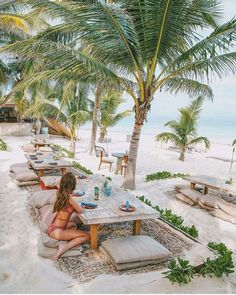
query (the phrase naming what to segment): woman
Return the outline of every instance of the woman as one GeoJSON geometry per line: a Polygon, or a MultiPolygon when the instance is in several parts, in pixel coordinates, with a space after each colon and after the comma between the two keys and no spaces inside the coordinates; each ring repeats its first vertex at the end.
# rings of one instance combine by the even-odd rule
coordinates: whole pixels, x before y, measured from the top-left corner
{"type": "Polygon", "coordinates": [[[71,216],[73,212],[82,213],[84,209],[75,201],[71,195],[76,186],[76,180],[74,175],[70,171],[62,176],[59,188],[57,192],[57,198],[54,204],[54,208],[53,212],[57,214],[56,215],[53,221],[49,226],[47,232],[49,236],[57,240],[64,241],[69,241],[65,246],[61,247],[57,253],[51,258],[56,261],[60,256],[68,250],[89,240],[90,238],[89,233],[79,230],[75,229],[76,224],[73,222],[69,222],[71,216]]]}

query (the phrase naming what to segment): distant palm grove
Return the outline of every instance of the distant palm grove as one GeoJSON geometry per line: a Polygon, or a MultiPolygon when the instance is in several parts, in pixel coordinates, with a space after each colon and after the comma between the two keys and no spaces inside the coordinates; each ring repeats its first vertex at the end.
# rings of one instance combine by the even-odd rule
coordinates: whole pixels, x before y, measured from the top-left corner
{"type": "MultiPolygon", "coordinates": [[[[222,13],[220,1],[212,0],[150,0],[94,1],[90,0],[62,1],[30,1],[24,0],[0,7],[0,84],[0,105],[12,100],[16,103],[20,117],[31,117],[38,121],[45,119],[54,126],[62,124],[67,127],[66,132],[71,139],[74,149],[78,128],[88,121],[92,121],[90,148],[88,152],[92,153],[97,140],[97,132],[100,127],[100,142],[104,139],[107,129],[127,115],[135,115],[135,121],[129,149],[129,158],[127,171],[123,186],[134,190],[137,156],[141,131],[152,105],[157,99],[160,91],[178,94],[184,93],[200,104],[202,99],[213,98],[213,93],[207,81],[215,76],[222,77],[236,70],[236,53],[232,50],[236,37],[236,19],[232,19],[222,24],[222,13]],[[133,101],[133,114],[130,109],[118,114],[118,107],[122,102],[122,96],[133,101]]],[[[167,123],[173,130],[173,134],[161,134],[157,139],[174,141],[181,151],[180,159],[184,161],[184,152],[188,146],[202,140],[208,148],[209,143],[205,137],[197,138],[194,128],[190,134],[181,120],[167,123]],[[186,135],[184,140],[181,133],[182,127],[186,135]]]]}

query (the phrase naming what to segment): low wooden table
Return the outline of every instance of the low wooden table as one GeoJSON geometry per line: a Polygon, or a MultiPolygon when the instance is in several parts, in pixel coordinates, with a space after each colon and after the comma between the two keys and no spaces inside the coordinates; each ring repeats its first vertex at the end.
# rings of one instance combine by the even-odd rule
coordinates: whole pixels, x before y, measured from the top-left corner
{"type": "Polygon", "coordinates": [[[191,188],[194,189],[196,185],[197,184],[198,184],[204,187],[204,194],[207,194],[209,189],[209,188],[215,190],[227,193],[236,194],[236,187],[235,185],[225,184],[225,180],[214,177],[204,175],[201,175],[197,176],[193,176],[185,177],[184,179],[190,182],[191,188]]]}
{"type": "Polygon", "coordinates": [[[136,235],[140,234],[141,228],[141,221],[147,219],[154,219],[159,217],[158,212],[136,198],[132,196],[124,190],[122,193],[118,193],[112,196],[108,197],[100,197],[101,200],[95,201],[93,197],[81,197],[77,198],[78,202],[86,201],[90,202],[97,203],[98,207],[94,209],[87,209],[81,214],[79,214],[79,217],[83,223],[90,226],[90,236],[91,240],[90,243],[92,249],[97,249],[98,243],[98,230],[100,224],[111,223],[116,223],[129,221],[133,221],[133,234],[136,235]],[[136,211],[132,212],[125,212],[119,209],[119,206],[127,201],[127,200],[136,207],[136,211]]]}
{"type": "Polygon", "coordinates": [[[56,160],[50,159],[47,157],[39,155],[37,155],[37,160],[32,160],[29,155],[25,155],[29,163],[32,167],[34,170],[39,171],[39,175],[40,177],[44,175],[45,171],[45,170],[49,170],[60,169],[62,173],[62,175],[66,173],[67,172],[67,168],[72,167],[72,163],[68,161],[60,159],[61,160],[56,160]],[[56,165],[52,165],[48,164],[51,162],[55,162],[58,164],[56,165]],[[42,163],[35,163],[35,161],[39,161],[38,160],[43,161],[42,163]]]}
{"type": "Polygon", "coordinates": [[[47,146],[50,146],[52,143],[46,140],[32,140],[31,142],[35,147],[36,148],[47,146]]]}

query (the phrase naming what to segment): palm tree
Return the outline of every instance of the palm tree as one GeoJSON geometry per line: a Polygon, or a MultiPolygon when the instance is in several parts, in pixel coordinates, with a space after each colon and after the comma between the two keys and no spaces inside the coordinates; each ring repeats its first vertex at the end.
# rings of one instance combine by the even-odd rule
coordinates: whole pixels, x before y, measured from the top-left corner
{"type": "Polygon", "coordinates": [[[184,161],[185,157],[185,151],[192,146],[203,142],[208,149],[210,146],[209,140],[205,137],[197,137],[197,123],[203,102],[203,97],[198,97],[197,99],[192,101],[192,102],[187,108],[182,108],[178,111],[180,112],[180,117],[178,121],[174,120],[167,122],[164,126],[170,127],[174,132],[164,132],[157,135],[156,138],[157,141],[162,141],[166,142],[170,141],[174,143],[176,147],[178,147],[180,151],[180,155],[179,160],[184,161]]]}
{"type": "Polygon", "coordinates": [[[234,146],[236,143],[236,139],[235,139],[232,144],[234,146]]]}
{"type": "Polygon", "coordinates": [[[36,100],[32,107],[25,113],[25,116],[39,114],[44,118],[49,119],[55,119],[60,122],[62,122],[68,127],[71,141],[71,151],[75,153],[75,145],[77,138],[77,134],[78,128],[84,124],[91,119],[91,112],[90,108],[91,102],[88,98],[88,87],[71,80],[70,81],[66,81],[62,84],[58,82],[54,86],[54,90],[46,96],[41,96],[40,100],[36,100]]]}
{"type": "Polygon", "coordinates": [[[59,78],[76,79],[83,82],[100,83],[104,81],[116,81],[134,100],[135,120],[129,151],[129,159],[126,177],[123,185],[127,188],[134,189],[137,154],[142,127],[146,119],[155,95],[161,90],[176,93],[181,91],[193,97],[201,95],[205,97],[214,97],[211,88],[203,82],[213,74],[220,77],[234,71],[236,66],[236,52],[229,52],[236,36],[236,19],[231,20],[224,24],[218,25],[221,16],[219,3],[215,1],[163,0],[144,1],[132,0],[113,1],[113,3],[106,3],[101,0],[94,1],[86,0],[53,2],[44,0],[45,1],[37,1],[36,7],[42,8],[45,13],[61,18],[61,23],[52,27],[29,40],[18,42],[4,49],[25,57],[36,56],[43,52],[47,66],[24,83],[33,83],[39,79],[59,78]],[[211,29],[211,33],[206,37],[199,36],[199,31],[206,28],[211,29]],[[81,51],[70,44],[83,44],[85,49],[81,51]]]}
{"type": "Polygon", "coordinates": [[[121,120],[126,117],[130,115],[131,111],[130,110],[126,110],[122,112],[118,113],[117,112],[118,109],[121,103],[125,101],[121,97],[121,93],[115,90],[111,90],[106,93],[106,94],[102,96],[101,106],[100,108],[101,116],[99,124],[100,128],[100,133],[99,142],[101,142],[102,143],[107,133],[107,128],[115,125],[121,120]]]}

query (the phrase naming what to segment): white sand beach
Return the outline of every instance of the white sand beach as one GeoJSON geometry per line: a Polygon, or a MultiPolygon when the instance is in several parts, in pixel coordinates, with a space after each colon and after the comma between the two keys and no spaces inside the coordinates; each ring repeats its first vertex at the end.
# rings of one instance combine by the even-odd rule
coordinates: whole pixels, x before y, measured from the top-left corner
{"type": "MultiPolygon", "coordinates": [[[[18,188],[8,175],[9,165],[13,163],[26,161],[20,146],[30,141],[30,137],[4,137],[9,147],[9,152],[0,152],[0,211],[0,293],[7,293],[236,293],[236,282],[235,273],[226,278],[221,279],[211,278],[196,278],[189,284],[185,286],[172,285],[168,280],[163,278],[162,271],[119,276],[115,275],[101,275],[92,280],[85,283],[80,283],[62,272],[56,269],[51,260],[40,258],[37,254],[37,238],[39,234],[39,230],[28,215],[25,204],[29,192],[18,188]]],[[[177,183],[185,183],[179,179],[145,182],[145,175],[152,173],[165,170],[172,172],[188,173],[192,175],[203,174],[225,178],[232,177],[236,180],[236,163],[234,163],[231,174],[229,175],[230,162],[223,161],[208,157],[218,157],[230,160],[232,152],[232,146],[221,143],[212,143],[210,150],[206,152],[197,152],[187,153],[185,162],[178,161],[178,152],[168,150],[167,146],[155,143],[153,135],[142,135],[138,154],[136,188],[133,195],[143,195],[162,208],[171,208],[173,212],[183,216],[186,225],[195,225],[199,231],[199,238],[205,245],[210,241],[223,242],[234,251],[234,261],[236,256],[236,225],[218,219],[209,215],[205,210],[193,208],[175,199],[170,192],[177,183]]],[[[87,151],[90,133],[88,130],[80,130],[80,141],[76,146],[77,153],[76,157],[79,162],[97,174],[99,160],[95,155],[89,156],[87,151]]],[[[126,140],[126,133],[109,133],[111,143],[103,144],[110,154],[114,152],[125,152],[130,144],[126,140]]],[[[104,165],[99,173],[112,177],[113,184],[122,185],[123,176],[114,174],[104,165]]],[[[69,141],[63,138],[53,137],[52,141],[69,149],[69,141]]]]}

